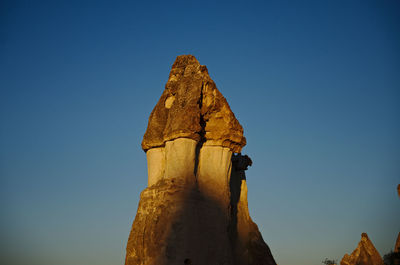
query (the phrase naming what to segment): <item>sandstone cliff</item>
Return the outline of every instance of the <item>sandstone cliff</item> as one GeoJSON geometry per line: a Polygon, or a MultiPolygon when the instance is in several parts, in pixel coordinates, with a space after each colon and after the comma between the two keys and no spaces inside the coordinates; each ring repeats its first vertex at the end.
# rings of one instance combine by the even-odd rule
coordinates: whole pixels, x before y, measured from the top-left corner
{"type": "Polygon", "coordinates": [[[345,254],[340,263],[340,265],[383,265],[383,261],[381,256],[374,246],[373,244],[366,233],[362,233],[361,237],[361,241],[359,243],[357,247],[351,254],[352,255],[345,254]]]}
{"type": "Polygon", "coordinates": [[[249,157],[238,154],[246,143],[242,127],[231,110],[227,102],[210,78],[206,67],[201,65],[193,55],[178,56],[173,66],[163,94],[150,115],[148,126],[142,142],[142,148],[146,152],[148,167],[148,187],[141,194],[138,210],[128,239],[125,265],[171,265],[184,264],[206,265],[210,264],[239,265],[272,265],[276,264],[256,225],[250,218],[247,203],[247,189],[245,171],[252,162],[249,157]]]}

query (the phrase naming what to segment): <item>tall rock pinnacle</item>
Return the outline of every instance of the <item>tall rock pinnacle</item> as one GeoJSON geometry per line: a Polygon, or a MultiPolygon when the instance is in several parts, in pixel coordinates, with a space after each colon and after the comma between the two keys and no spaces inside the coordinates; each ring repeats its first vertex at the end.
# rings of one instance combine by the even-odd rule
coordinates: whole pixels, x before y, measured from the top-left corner
{"type": "Polygon", "coordinates": [[[148,171],[148,186],[141,194],[137,213],[127,242],[125,265],[174,265],[183,264],[206,265],[210,264],[233,265],[277,265],[257,226],[251,219],[249,215],[247,199],[247,189],[245,171],[252,163],[250,158],[239,153],[246,143],[242,127],[231,110],[227,102],[211,79],[205,66],[200,65],[196,58],[190,54],[177,57],[162,95],[150,116],[148,126],[142,142],[142,148],[146,152],[148,171]]]}
{"type": "Polygon", "coordinates": [[[362,233],[360,242],[355,250],[350,254],[352,255],[345,254],[340,263],[340,265],[382,265],[384,264],[381,256],[371,241],[366,233],[362,233]]]}

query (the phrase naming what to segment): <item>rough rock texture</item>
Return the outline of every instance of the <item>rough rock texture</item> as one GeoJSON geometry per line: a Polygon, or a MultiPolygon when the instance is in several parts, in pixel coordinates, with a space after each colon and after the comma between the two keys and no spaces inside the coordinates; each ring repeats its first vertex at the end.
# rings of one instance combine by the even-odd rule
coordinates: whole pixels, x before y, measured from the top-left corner
{"type": "Polygon", "coordinates": [[[362,233],[361,237],[361,241],[359,243],[357,247],[351,254],[352,255],[345,254],[340,263],[340,265],[382,265],[384,264],[381,256],[374,246],[366,233],[362,233]]]}
{"type": "Polygon", "coordinates": [[[226,228],[228,219],[224,212],[220,209],[219,205],[203,196],[197,189],[187,187],[183,181],[165,179],[146,189],[142,192],[136,217],[132,227],[127,246],[126,265],[181,264],[187,258],[191,259],[195,264],[213,264],[208,261],[213,260],[215,264],[233,264],[230,249],[225,246],[229,246],[229,239],[226,228]]]}
{"type": "Polygon", "coordinates": [[[209,196],[197,187],[189,185],[185,180],[177,178],[171,179],[165,178],[141,192],[139,207],[128,240],[125,265],[166,265],[183,264],[184,259],[190,259],[193,264],[254,265],[276,265],[269,248],[262,238],[257,226],[251,219],[249,215],[247,200],[247,189],[244,170],[236,170],[233,166],[230,178],[230,196],[229,205],[225,205],[225,200],[221,200],[216,196],[209,196]]]}
{"type": "Polygon", "coordinates": [[[201,66],[192,55],[178,56],[173,66],[163,95],[150,115],[148,127],[143,139],[142,146],[146,152],[148,168],[148,187],[141,194],[138,210],[128,239],[125,265],[173,265],[182,264],[188,259],[195,265],[276,265],[269,248],[262,238],[257,226],[250,218],[247,200],[247,189],[245,171],[252,163],[250,157],[237,154],[245,144],[242,127],[236,119],[225,99],[217,89],[208,74],[205,66],[201,66]]]}
{"type": "Polygon", "coordinates": [[[208,145],[214,145],[228,147],[234,152],[240,152],[241,148],[247,143],[243,135],[243,129],[230,108],[226,100],[219,91],[208,73],[206,66],[200,65],[196,58],[191,55],[185,55],[183,56],[178,56],[172,67],[164,92],[150,115],[148,126],[142,142],[142,147],[145,151],[151,148],[164,146],[166,142],[179,138],[189,138],[198,142],[201,140],[206,140],[208,145]]]}

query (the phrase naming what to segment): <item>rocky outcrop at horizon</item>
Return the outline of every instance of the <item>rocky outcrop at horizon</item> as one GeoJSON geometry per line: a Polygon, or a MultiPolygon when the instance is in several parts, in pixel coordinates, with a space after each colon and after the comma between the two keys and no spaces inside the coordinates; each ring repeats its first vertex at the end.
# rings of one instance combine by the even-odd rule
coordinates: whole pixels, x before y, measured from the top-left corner
{"type": "Polygon", "coordinates": [[[397,189],[398,196],[400,197],[400,184],[398,184],[397,189]]]}
{"type": "Polygon", "coordinates": [[[360,242],[359,242],[357,247],[349,256],[346,252],[339,265],[384,265],[383,260],[381,256],[366,233],[362,233],[360,242]]]}
{"type": "Polygon", "coordinates": [[[162,95],[150,116],[148,126],[142,142],[142,148],[146,153],[148,169],[148,186],[141,194],[137,213],[127,242],[125,265],[170,265],[185,264],[206,265],[210,264],[227,265],[277,265],[257,226],[250,218],[248,208],[245,170],[252,164],[251,158],[239,154],[246,142],[242,127],[231,110],[226,100],[218,90],[208,73],[207,68],[201,65],[193,55],[184,55],[177,57],[162,95]]]}
{"type": "Polygon", "coordinates": [[[394,251],[395,252],[400,252],[400,233],[399,231],[395,246],[394,251]]]}

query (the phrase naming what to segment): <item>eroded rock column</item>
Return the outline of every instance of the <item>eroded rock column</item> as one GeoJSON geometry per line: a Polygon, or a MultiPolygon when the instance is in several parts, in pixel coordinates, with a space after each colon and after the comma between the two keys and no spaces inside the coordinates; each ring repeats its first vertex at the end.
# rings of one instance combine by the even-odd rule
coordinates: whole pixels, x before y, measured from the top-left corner
{"type": "Polygon", "coordinates": [[[229,183],[232,163],[231,162],[232,151],[229,148],[220,146],[211,146],[203,145],[200,150],[199,155],[199,162],[197,174],[197,181],[199,190],[207,197],[221,204],[221,207],[227,207],[229,203],[229,183]]]}
{"type": "Polygon", "coordinates": [[[165,148],[163,147],[157,147],[159,148],[154,148],[147,150],[146,154],[148,171],[148,186],[151,186],[155,184],[164,177],[165,171],[165,148]]]}
{"type": "Polygon", "coordinates": [[[192,264],[249,265],[276,265],[268,247],[263,240],[256,225],[252,222],[248,212],[247,201],[247,189],[244,171],[250,161],[247,156],[236,155],[246,143],[242,127],[231,110],[228,103],[209,76],[207,68],[199,63],[193,55],[178,56],[172,67],[167,84],[158,102],[150,115],[147,129],[142,142],[142,148],[146,152],[148,169],[148,187],[142,192],[138,209],[127,244],[125,265],[173,265],[182,264],[186,260],[191,260],[192,264]]]}
{"type": "Polygon", "coordinates": [[[174,178],[185,180],[186,183],[194,183],[195,181],[194,172],[196,156],[196,150],[197,142],[194,140],[186,138],[179,138],[172,141],[166,141],[165,152],[166,167],[165,170],[165,178],[173,179],[174,178]]]}

